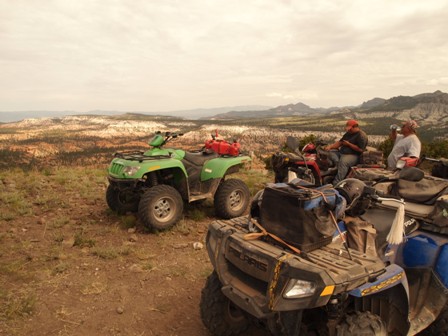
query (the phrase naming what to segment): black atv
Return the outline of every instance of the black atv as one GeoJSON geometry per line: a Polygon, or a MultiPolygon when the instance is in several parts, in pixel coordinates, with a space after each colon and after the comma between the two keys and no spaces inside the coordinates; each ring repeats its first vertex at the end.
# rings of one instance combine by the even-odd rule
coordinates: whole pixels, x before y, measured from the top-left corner
{"type": "Polygon", "coordinates": [[[273,335],[415,335],[431,325],[428,335],[448,335],[447,312],[448,274],[448,240],[446,235],[422,230],[415,219],[406,214],[400,223],[396,218],[403,201],[399,198],[380,196],[375,189],[356,179],[348,179],[342,181],[335,189],[328,185],[317,188],[299,183],[283,183],[271,184],[257,194],[252,204],[251,216],[224,221],[220,219],[210,224],[207,236],[207,248],[214,271],[208,278],[202,292],[200,307],[203,323],[212,334],[219,336],[242,335],[252,323],[265,328],[273,335]],[[392,203],[398,204],[395,208],[389,208],[392,203]],[[376,206],[387,202],[387,207],[376,206]],[[345,217],[340,222],[335,219],[345,217]],[[407,237],[403,241],[403,231],[407,237]]]}

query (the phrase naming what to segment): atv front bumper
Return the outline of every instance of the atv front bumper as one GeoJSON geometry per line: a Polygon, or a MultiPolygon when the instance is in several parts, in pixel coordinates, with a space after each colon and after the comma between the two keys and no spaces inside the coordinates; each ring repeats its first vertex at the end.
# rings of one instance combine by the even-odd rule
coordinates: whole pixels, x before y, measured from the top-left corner
{"type": "Polygon", "coordinates": [[[349,291],[361,285],[384,270],[384,263],[376,257],[367,256],[356,251],[350,250],[353,260],[349,259],[347,252],[338,244],[332,244],[307,253],[307,256],[300,256],[282,247],[264,239],[247,240],[247,232],[248,217],[242,217],[226,221],[219,220],[210,224],[207,237],[207,249],[212,263],[221,281],[223,293],[235,304],[257,318],[268,318],[275,312],[309,309],[326,305],[333,295],[349,291]]]}
{"type": "Polygon", "coordinates": [[[121,190],[128,189],[135,189],[140,188],[138,187],[146,181],[143,179],[124,179],[116,178],[109,176],[108,177],[109,184],[116,188],[121,190]]]}

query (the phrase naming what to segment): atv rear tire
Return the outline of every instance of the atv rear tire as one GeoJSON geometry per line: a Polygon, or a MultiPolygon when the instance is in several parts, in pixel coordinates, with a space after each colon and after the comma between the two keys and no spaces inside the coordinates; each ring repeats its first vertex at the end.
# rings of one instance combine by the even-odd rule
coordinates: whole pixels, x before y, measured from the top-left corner
{"type": "Polygon", "coordinates": [[[212,334],[218,336],[226,336],[239,335],[249,328],[249,320],[243,311],[235,305],[222,293],[221,289],[222,285],[215,271],[208,277],[204,287],[201,292],[200,309],[201,318],[203,323],[212,334]]]}
{"type": "Polygon", "coordinates": [[[229,179],[223,181],[218,188],[215,194],[214,199],[214,206],[216,215],[224,219],[229,219],[243,215],[247,208],[250,202],[250,192],[246,184],[242,181],[238,179],[229,179]]]}
{"type": "Polygon", "coordinates": [[[124,214],[129,211],[132,212],[137,212],[138,208],[139,200],[139,195],[130,189],[121,190],[113,185],[109,185],[106,191],[106,201],[110,209],[119,213],[120,214],[124,214]]]}
{"type": "Polygon", "coordinates": [[[362,312],[357,311],[355,313],[347,315],[345,319],[342,323],[337,326],[336,335],[339,336],[387,336],[387,329],[385,324],[379,316],[372,313],[368,311],[362,312]]]}
{"type": "Polygon", "coordinates": [[[183,201],[181,196],[175,188],[167,185],[158,185],[148,189],[143,195],[140,200],[138,210],[139,218],[148,229],[167,230],[176,224],[180,219],[183,212],[183,201]]]}

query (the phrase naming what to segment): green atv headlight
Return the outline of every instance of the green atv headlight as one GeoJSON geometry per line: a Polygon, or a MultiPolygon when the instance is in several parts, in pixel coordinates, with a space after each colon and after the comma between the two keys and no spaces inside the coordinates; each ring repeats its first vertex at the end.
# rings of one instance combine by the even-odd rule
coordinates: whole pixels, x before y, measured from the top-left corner
{"type": "Polygon", "coordinates": [[[127,176],[131,176],[135,174],[140,168],[140,166],[126,166],[125,168],[124,166],[123,173],[129,175],[127,176]]]}
{"type": "Polygon", "coordinates": [[[283,297],[287,299],[292,299],[306,297],[311,296],[315,293],[316,289],[316,284],[308,281],[296,279],[291,279],[286,287],[284,292],[283,297]]]}

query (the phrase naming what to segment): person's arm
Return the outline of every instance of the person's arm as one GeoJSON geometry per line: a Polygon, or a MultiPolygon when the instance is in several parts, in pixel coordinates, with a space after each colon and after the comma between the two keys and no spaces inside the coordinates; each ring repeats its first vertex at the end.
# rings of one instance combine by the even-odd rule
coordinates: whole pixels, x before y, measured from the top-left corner
{"type": "Polygon", "coordinates": [[[338,141],[334,143],[325,147],[324,149],[328,151],[328,150],[335,149],[339,149],[337,148],[341,147],[342,143],[341,141],[338,141]]]}
{"type": "Polygon", "coordinates": [[[391,130],[391,131],[389,135],[389,138],[394,141],[396,140],[397,136],[397,131],[398,130],[395,129],[391,130]]]}
{"type": "Polygon", "coordinates": [[[359,153],[362,153],[365,149],[367,145],[368,141],[367,135],[363,132],[359,131],[355,137],[351,139],[354,142],[349,142],[349,141],[341,139],[343,145],[350,148],[350,149],[359,153]]]}
{"type": "Polygon", "coordinates": [[[363,149],[356,145],[346,140],[344,140],[343,143],[343,145],[348,147],[355,151],[362,153],[363,151],[363,149]]]}
{"type": "Polygon", "coordinates": [[[398,126],[396,125],[391,125],[390,130],[391,130],[389,136],[390,139],[394,141],[396,140],[397,136],[397,130],[398,126]]]}

